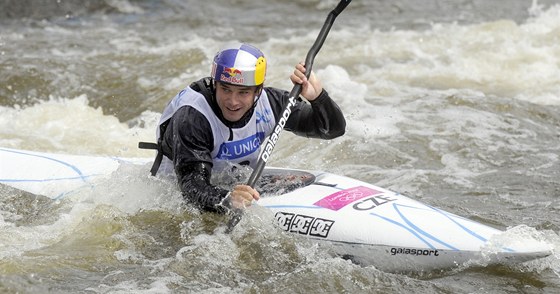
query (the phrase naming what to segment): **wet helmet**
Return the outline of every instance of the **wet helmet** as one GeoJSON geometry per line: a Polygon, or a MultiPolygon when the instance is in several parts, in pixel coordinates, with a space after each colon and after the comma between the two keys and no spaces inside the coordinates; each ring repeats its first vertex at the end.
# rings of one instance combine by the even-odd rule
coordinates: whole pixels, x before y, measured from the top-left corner
{"type": "Polygon", "coordinates": [[[213,61],[211,77],[216,81],[243,86],[259,86],[264,83],[266,72],[266,60],[263,53],[257,48],[248,44],[236,44],[238,45],[229,46],[218,52],[213,61]]]}

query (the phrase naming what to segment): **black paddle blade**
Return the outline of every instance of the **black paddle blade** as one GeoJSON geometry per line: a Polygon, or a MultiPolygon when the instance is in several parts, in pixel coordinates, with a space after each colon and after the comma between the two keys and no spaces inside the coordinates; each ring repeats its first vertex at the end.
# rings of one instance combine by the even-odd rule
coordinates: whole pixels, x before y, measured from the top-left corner
{"type": "Polygon", "coordinates": [[[228,221],[225,231],[226,234],[230,234],[233,230],[235,226],[239,223],[242,217],[243,212],[239,209],[235,209],[234,211],[233,209],[233,214],[232,218],[228,221]]]}

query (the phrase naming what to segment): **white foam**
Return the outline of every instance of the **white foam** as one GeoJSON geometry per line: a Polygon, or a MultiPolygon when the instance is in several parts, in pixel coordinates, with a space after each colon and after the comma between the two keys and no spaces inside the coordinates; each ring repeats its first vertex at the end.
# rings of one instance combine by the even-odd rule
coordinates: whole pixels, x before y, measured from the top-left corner
{"type": "Polygon", "coordinates": [[[106,3],[111,6],[117,9],[119,12],[124,13],[130,13],[130,14],[134,13],[139,14],[143,14],[144,10],[140,7],[132,4],[129,1],[125,0],[106,0],[106,3]]]}
{"type": "Polygon", "coordinates": [[[42,101],[32,106],[11,108],[7,107],[0,107],[0,125],[7,126],[0,129],[0,146],[40,151],[62,151],[75,154],[104,154],[114,156],[140,157],[153,155],[153,151],[141,150],[137,148],[138,141],[154,141],[156,125],[160,115],[146,112],[139,118],[144,122],[131,128],[126,123],[122,123],[115,117],[111,115],[105,115],[101,109],[89,106],[87,97],[83,94],[73,99],[51,97],[48,101],[42,101]]]}
{"type": "Polygon", "coordinates": [[[373,31],[369,28],[356,28],[352,33],[346,32],[332,35],[339,41],[323,53],[333,62],[345,64],[345,68],[352,69],[351,75],[353,80],[361,81],[368,85],[370,94],[384,92],[376,88],[391,82],[398,85],[390,95],[402,95],[409,87],[434,90],[459,89],[469,89],[504,97],[513,97],[537,103],[560,105],[560,42],[555,41],[560,35],[560,5],[556,5],[545,12],[521,24],[506,20],[470,25],[446,24],[434,24],[431,29],[423,31],[373,31]],[[358,35],[360,42],[355,42],[358,35]]]}

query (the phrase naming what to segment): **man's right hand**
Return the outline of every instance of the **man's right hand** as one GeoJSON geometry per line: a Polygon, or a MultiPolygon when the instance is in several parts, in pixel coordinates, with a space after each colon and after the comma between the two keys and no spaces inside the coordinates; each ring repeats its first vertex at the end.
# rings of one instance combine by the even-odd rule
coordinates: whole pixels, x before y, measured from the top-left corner
{"type": "Polygon", "coordinates": [[[229,194],[230,201],[233,208],[238,209],[242,209],[251,206],[253,200],[257,201],[261,198],[259,192],[254,189],[250,186],[246,185],[236,185],[233,190],[229,194]]]}

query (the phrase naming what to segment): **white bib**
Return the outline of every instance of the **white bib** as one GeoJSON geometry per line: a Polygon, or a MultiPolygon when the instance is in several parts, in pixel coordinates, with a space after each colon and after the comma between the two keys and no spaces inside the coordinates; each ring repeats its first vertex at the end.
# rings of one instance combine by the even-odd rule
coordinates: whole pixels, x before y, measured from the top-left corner
{"type": "MultiPolygon", "coordinates": [[[[184,106],[191,106],[203,114],[209,122],[212,130],[214,141],[214,146],[211,154],[213,161],[214,169],[224,167],[224,161],[240,164],[240,163],[247,164],[254,168],[258,159],[260,147],[266,137],[272,132],[276,121],[270,105],[266,91],[262,90],[254,111],[248,123],[244,126],[240,128],[232,128],[232,140],[228,141],[230,134],[230,128],[223,123],[215,114],[203,95],[188,87],[174,97],[170,102],[165,109],[160,120],[160,125],[170,119],[177,110],[184,106]]],[[[158,140],[160,136],[160,130],[158,126],[157,133],[158,140]]]]}

